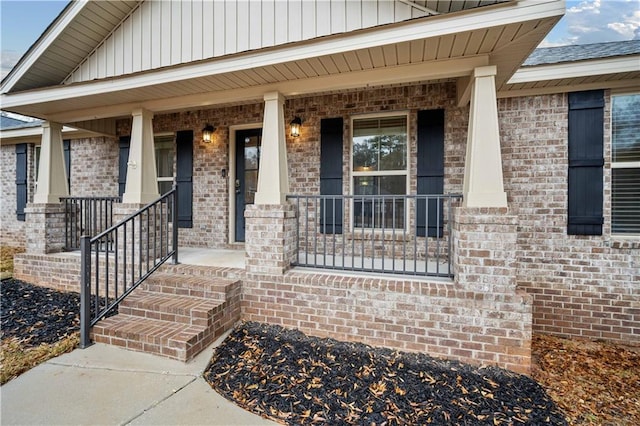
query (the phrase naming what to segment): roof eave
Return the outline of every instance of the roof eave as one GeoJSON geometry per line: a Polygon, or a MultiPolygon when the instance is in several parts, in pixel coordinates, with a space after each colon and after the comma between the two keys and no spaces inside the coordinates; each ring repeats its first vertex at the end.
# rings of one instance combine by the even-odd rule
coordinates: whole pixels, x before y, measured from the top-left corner
{"type": "Polygon", "coordinates": [[[8,93],[15,86],[29,69],[37,60],[43,52],[47,50],[60,35],[71,21],[78,15],[90,0],[77,0],[69,2],[56,18],[20,59],[5,78],[2,81],[0,85],[0,93],[8,93]]]}

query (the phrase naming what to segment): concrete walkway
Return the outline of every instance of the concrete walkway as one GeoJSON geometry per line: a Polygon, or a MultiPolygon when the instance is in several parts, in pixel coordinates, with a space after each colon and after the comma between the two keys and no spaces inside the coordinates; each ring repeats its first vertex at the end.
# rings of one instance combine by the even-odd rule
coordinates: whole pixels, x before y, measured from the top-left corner
{"type": "Polygon", "coordinates": [[[38,366],[0,387],[0,424],[5,425],[60,425],[65,424],[88,425],[272,425],[276,424],[263,419],[240,408],[213,391],[202,375],[211,356],[213,347],[221,342],[221,338],[188,364],[182,362],[102,344],[96,344],[84,350],[80,349],[50,360],[38,366]]]}

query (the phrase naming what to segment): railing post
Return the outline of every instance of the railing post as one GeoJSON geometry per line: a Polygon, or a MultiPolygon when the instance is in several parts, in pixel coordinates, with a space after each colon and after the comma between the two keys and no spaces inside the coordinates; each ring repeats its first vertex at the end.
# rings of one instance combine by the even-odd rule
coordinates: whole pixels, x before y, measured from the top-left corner
{"type": "Polygon", "coordinates": [[[172,221],[173,228],[172,231],[172,235],[174,254],[173,252],[172,262],[174,265],[179,263],[178,260],[178,217],[177,219],[178,211],[177,205],[178,201],[178,191],[177,184],[173,183],[173,188],[172,221]]]}
{"type": "Polygon", "coordinates": [[[81,290],[80,313],[80,346],[82,349],[86,348],[92,344],[90,340],[91,308],[90,302],[91,294],[91,237],[87,236],[82,236],[80,239],[81,257],[81,290]]]}

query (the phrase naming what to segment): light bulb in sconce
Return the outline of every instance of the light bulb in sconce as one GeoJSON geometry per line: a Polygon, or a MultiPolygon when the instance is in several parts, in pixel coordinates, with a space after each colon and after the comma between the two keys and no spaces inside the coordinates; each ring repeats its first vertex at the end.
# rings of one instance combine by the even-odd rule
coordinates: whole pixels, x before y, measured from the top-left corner
{"type": "Polygon", "coordinates": [[[211,143],[213,138],[213,133],[215,132],[216,128],[207,123],[207,124],[202,130],[202,140],[206,143],[211,143]]]}

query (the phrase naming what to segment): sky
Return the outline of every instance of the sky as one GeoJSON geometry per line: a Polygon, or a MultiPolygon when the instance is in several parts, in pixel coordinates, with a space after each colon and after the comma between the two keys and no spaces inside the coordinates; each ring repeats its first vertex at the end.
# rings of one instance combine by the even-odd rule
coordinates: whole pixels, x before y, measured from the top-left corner
{"type": "MultiPolygon", "coordinates": [[[[640,39],[640,0],[567,0],[567,11],[565,15],[542,43],[540,47],[549,47],[573,44],[583,44],[640,39]]],[[[0,62],[1,79],[5,76],[66,5],[68,1],[54,0],[39,1],[33,0],[0,0],[0,47],[1,51],[0,62]]]]}

